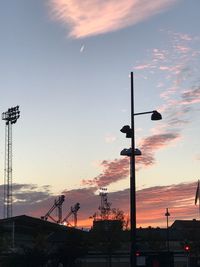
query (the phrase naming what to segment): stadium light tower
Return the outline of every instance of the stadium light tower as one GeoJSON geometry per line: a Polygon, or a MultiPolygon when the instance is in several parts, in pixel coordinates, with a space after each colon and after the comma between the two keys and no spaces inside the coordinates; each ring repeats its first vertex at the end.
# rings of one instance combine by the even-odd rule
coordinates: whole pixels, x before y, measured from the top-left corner
{"type": "Polygon", "coordinates": [[[7,218],[12,217],[12,166],[12,125],[15,124],[20,116],[19,106],[14,106],[16,107],[9,108],[6,112],[2,113],[2,120],[5,120],[5,159],[4,178],[4,218],[7,218]]]}

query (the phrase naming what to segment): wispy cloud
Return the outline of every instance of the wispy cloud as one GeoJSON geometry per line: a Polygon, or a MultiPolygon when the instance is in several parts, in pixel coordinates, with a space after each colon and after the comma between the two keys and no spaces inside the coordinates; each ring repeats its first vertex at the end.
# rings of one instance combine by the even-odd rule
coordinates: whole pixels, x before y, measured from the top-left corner
{"type": "Polygon", "coordinates": [[[83,185],[95,186],[100,187],[108,186],[109,184],[114,183],[118,181],[126,178],[129,172],[129,163],[128,165],[129,160],[126,158],[122,158],[124,159],[116,159],[112,161],[108,161],[106,160],[102,161],[100,165],[101,165],[102,169],[103,169],[101,174],[91,179],[82,180],[83,185]]]}
{"type": "MultiPolygon", "coordinates": [[[[13,193],[13,209],[14,211],[13,215],[18,215],[25,214],[39,217],[43,215],[44,215],[45,209],[47,212],[48,205],[51,200],[53,199],[54,195],[51,193],[50,186],[44,186],[40,187],[35,184],[14,184],[12,185],[13,193]],[[45,207],[45,203],[48,203],[46,206],[45,207]]],[[[3,208],[3,192],[4,188],[3,185],[0,185],[0,199],[2,210],[3,208]]],[[[3,216],[3,209],[1,213],[3,216]]]]}
{"type": "Polygon", "coordinates": [[[78,38],[105,33],[118,30],[138,23],[151,17],[152,16],[164,11],[171,6],[179,0],[156,0],[152,1],[144,0],[136,1],[138,0],[125,0],[121,1],[109,0],[105,1],[99,0],[49,0],[50,5],[52,12],[54,18],[60,21],[69,28],[69,34],[71,37],[78,38]]]}
{"type": "Polygon", "coordinates": [[[191,104],[198,103],[200,102],[200,85],[198,86],[194,86],[188,90],[183,92],[181,96],[182,96],[182,100],[181,103],[185,105],[191,104]]]}
{"type": "MultiPolygon", "coordinates": [[[[148,60],[139,63],[134,67],[135,71],[135,76],[142,77],[147,77],[156,75],[156,80],[159,77],[157,88],[160,92],[160,96],[163,100],[163,104],[159,109],[162,113],[164,118],[162,126],[160,124],[157,128],[153,129],[154,134],[158,134],[166,138],[169,133],[171,137],[175,142],[182,138],[183,130],[191,121],[189,116],[196,107],[195,104],[200,102],[200,81],[199,77],[200,67],[199,63],[200,57],[200,50],[196,49],[199,47],[199,38],[195,36],[191,36],[187,34],[178,33],[170,31],[166,31],[162,30],[161,33],[167,35],[169,39],[162,48],[159,47],[152,49],[151,54],[148,60]]],[[[156,150],[156,145],[159,150],[160,146],[159,142],[154,145],[154,153],[156,150]]],[[[168,145],[168,142],[162,142],[163,148],[168,145]]],[[[152,155],[149,155],[151,160],[153,160],[152,155]]],[[[148,137],[145,142],[143,139],[144,144],[148,141],[148,137]]]]}
{"type": "Polygon", "coordinates": [[[184,87],[189,84],[193,85],[195,81],[195,77],[198,77],[199,69],[199,63],[200,51],[195,48],[199,46],[199,38],[185,34],[162,30],[161,32],[169,37],[168,41],[165,45],[165,47],[159,48],[159,47],[152,49],[151,54],[149,59],[143,62],[138,63],[134,68],[136,70],[144,71],[144,75],[146,71],[147,71],[153,75],[155,74],[162,79],[157,83],[159,84],[162,82],[163,95],[167,95],[167,91],[169,90],[171,96],[172,88],[174,94],[186,88],[184,87]]]}
{"type": "Polygon", "coordinates": [[[139,146],[142,152],[142,156],[140,157],[136,157],[136,163],[137,169],[141,168],[145,166],[147,167],[152,165],[155,164],[155,155],[156,151],[164,148],[172,144],[172,142],[173,142],[177,141],[180,137],[179,133],[167,132],[163,132],[165,133],[157,134],[153,135],[143,139],[140,141],[139,146]]]}
{"type": "Polygon", "coordinates": [[[108,143],[112,143],[116,141],[116,136],[115,136],[112,134],[107,134],[105,137],[105,142],[108,143]]]}
{"type": "Polygon", "coordinates": [[[167,142],[169,145],[170,141],[176,140],[179,137],[178,134],[172,133],[165,133],[163,134],[159,134],[151,136],[148,137],[143,140],[141,146],[148,151],[154,151],[163,148],[166,144],[167,142]]]}
{"type": "MultiPolygon", "coordinates": [[[[200,54],[192,47],[192,42],[200,41],[199,40],[188,35],[169,32],[172,42],[171,44],[172,52],[168,49],[162,49],[156,48],[152,50],[152,57],[149,62],[137,65],[135,69],[139,70],[144,73],[148,70],[154,70],[154,72],[160,72],[164,78],[158,82],[158,90],[162,90],[161,97],[163,97],[164,103],[160,108],[161,113],[163,114],[163,121],[156,128],[152,129],[152,135],[139,140],[138,145],[142,152],[142,157],[136,157],[136,169],[138,170],[144,167],[150,167],[156,163],[156,152],[169,146],[174,145],[179,141],[183,139],[183,129],[190,123],[189,116],[193,109],[194,104],[200,102],[200,90],[199,81],[194,78],[193,67],[196,66],[196,60],[199,59],[200,54]],[[186,47],[189,49],[182,49],[182,47],[186,47]],[[193,57],[190,53],[197,55],[193,57]],[[173,65],[175,59],[177,60],[173,65]]],[[[123,179],[129,174],[129,159],[123,159],[116,159],[112,161],[104,161],[101,163],[102,171],[97,177],[83,180],[83,185],[96,186],[107,186],[123,179]],[[119,171],[118,168],[122,168],[119,171]]]]}
{"type": "MultiPolygon", "coordinates": [[[[100,167],[102,168],[102,172],[97,176],[93,178],[87,179],[82,179],[82,185],[87,186],[103,187],[119,181],[125,179],[129,175],[130,165],[128,156],[123,158],[109,161],[105,160],[100,163],[100,167]]],[[[142,151],[142,157],[136,157],[136,169],[138,170],[143,167],[147,167],[152,166],[155,162],[155,154],[157,150],[162,149],[170,145],[174,142],[178,140],[180,137],[179,133],[171,132],[165,132],[163,133],[155,134],[140,140],[139,146],[142,151]]]]}
{"type": "Polygon", "coordinates": [[[166,206],[170,209],[171,214],[170,219],[172,222],[177,219],[192,219],[197,217],[197,208],[194,204],[194,199],[196,187],[196,182],[186,183],[177,184],[166,186],[158,186],[137,191],[138,215],[138,220],[141,225],[145,226],[152,225],[157,226],[159,221],[159,225],[165,225],[165,215],[164,217],[166,206]]]}

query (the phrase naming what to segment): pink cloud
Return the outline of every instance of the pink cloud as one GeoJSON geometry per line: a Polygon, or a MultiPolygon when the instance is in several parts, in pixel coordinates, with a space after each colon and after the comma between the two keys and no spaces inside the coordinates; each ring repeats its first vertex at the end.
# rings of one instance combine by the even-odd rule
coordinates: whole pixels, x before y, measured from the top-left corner
{"type": "Polygon", "coordinates": [[[161,51],[163,50],[156,49],[153,49],[154,59],[155,60],[163,60],[161,61],[166,60],[166,54],[167,54],[165,50],[161,51]]]}
{"type": "Polygon", "coordinates": [[[177,32],[168,31],[168,35],[169,33],[173,38],[173,40],[177,43],[181,42],[180,41],[180,40],[184,41],[189,42],[195,39],[197,39],[200,37],[196,36],[195,37],[193,36],[188,34],[177,32]]]}
{"type": "MultiPolygon", "coordinates": [[[[193,104],[200,103],[200,96],[199,81],[198,77],[199,73],[199,52],[196,47],[199,47],[199,38],[185,34],[179,33],[168,32],[170,38],[168,43],[165,48],[154,48],[151,52],[150,59],[144,62],[138,63],[135,69],[139,66],[145,66],[145,68],[141,68],[138,76],[142,77],[142,75],[158,74],[158,77],[161,76],[161,80],[156,83],[162,85],[157,87],[160,91],[160,96],[165,102],[159,109],[163,115],[163,126],[160,125],[152,131],[161,134],[168,132],[178,134],[174,141],[178,141],[181,137],[181,130],[189,124],[191,120],[187,119],[189,115],[195,107],[193,104]],[[151,72],[152,68],[155,72],[151,72]]],[[[154,165],[154,156],[149,149],[150,154],[147,153],[149,159],[154,165]]]]}
{"type": "MultiPolygon", "coordinates": [[[[105,160],[101,162],[101,167],[103,168],[102,172],[96,177],[90,179],[86,179],[82,180],[82,184],[89,186],[102,187],[107,186],[111,184],[126,178],[129,174],[130,169],[129,166],[130,165],[129,161],[129,157],[123,157],[123,158],[110,161],[105,160]]],[[[142,152],[142,156],[136,158],[136,168],[137,170],[143,167],[148,167],[155,164],[155,155],[154,155],[156,151],[170,145],[173,142],[177,141],[180,137],[179,133],[175,133],[161,133],[147,137],[140,141],[139,147],[142,152]]]]}
{"type": "Polygon", "coordinates": [[[155,164],[155,157],[154,155],[157,150],[164,148],[168,146],[174,142],[176,142],[180,137],[179,133],[175,133],[171,132],[172,133],[162,133],[153,135],[143,139],[143,140],[140,141],[139,146],[142,152],[142,156],[140,157],[136,157],[136,166],[137,170],[143,167],[148,167],[154,164],[155,164]]]}
{"type": "Polygon", "coordinates": [[[199,103],[200,101],[200,86],[195,86],[193,87],[189,90],[183,92],[182,95],[182,101],[180,101],[180,103],[186,105],[186,104],[190,104],[199,103]]]}
{"type": "Polygon", "coordinates": [[[87,185],[92,186],[102,187],[106,186],[110,184],[126,178],[129,172],[129,166],[128,162],[129,162],[128,158],[124,158],[122,159],[116,159],[112,161],[109,161],[105,160],[101,162],[101,166],[103,169],[102,173],[96,177],[91,179],[83,180],[82,181],[83,185],[87,185]]]}
{"type": "Polygon", "coordinates": [[[179,45],[176,46],[177,51],[181,52],[182,53],[188,53],[190,50],[190,48],[185,46],[179,45]]]}
{"type": "Polygon", "coordinates": [[[149,73],[154,74],[158,71],[162,76],[162,82],[165,81],[165,87],[161,88],[166,91],[161,93],[167,92],[167,87],[173,88],[172,87],[176,88],[176,92],[181,91],[184,86],[183,82],[187,81],[191,82],[193,77],[195,77],[195,73],[199,74],[199,68],[197,64],[199,61],[199,52],[193,44],[199,42],[199,39],[193,36],[190,36],[186,34],[170,32],[169,30],[168,34],[170,38],[169,43],[170,46],[166,46],[166,48],[154,48],[151,52],[150,59],[145,62],[140,63],[135,66],[134,69],[137,70],[149,71],[149,73]],[[171,85],[167,84],[171,83],[171,85]],[[159,72],[162,71],[163,73],[159,72]]]}
{"type": "Polygon", "coordinates": [[[176,86],[172,86],[174,87],[170,87],[167,91],[162,92],[160,95],[160,97],[166,100],[168,100],[170,97],[171,96],[176,93],[177,89],[177,87],[176,86]]]}
{"type": "Polygon", "coordinates": [[[144,64],[142,65],[138,65],[133,68],[136,70],[142,70],[151,68],[151,64],[144,64]]]}
{"type": "Polygon", "coordinates": [[[166,146],[166,144],[169,144],[169,142],[177,140],[178,137],[179,139],[179,134],[177,133],[161,133],[163,134],[159,134],[148,137],[142,140],[140,147],[148,151],[154,151],[162,148],[166,146]]]}
{"type": "Polygon", "coordinates": [[[197,215],[197,207],[195,207],[194,202],[195,195],[196,189],[196,182],[190,183],[183,183],[174,185],[164,186],[158,186],[137,191],[137,200],[138,206],[137,204],[138,216],[138,224],[142,226],[149,226],[147,225],[156,226],[161,226],[166,225],[165,211],[168,206],[171,214],[170,219],[172,222],[177,219],[194,219],[197,215]]]}
{"type": "Polygon", "coordinates": [[[162,12],[177,2],[179,0],[155,0],[152,2],[145,0],[138,1],[134,0],[125,0],[121,1],[109,0],[105,1],[97,0],[49,0],[50,5],[54,18],[55,18],[65,24],[70,28],[70,36],[75,38],[79,38],[88,36],[95,35],[118,30],[128,26],[136,24],[151,17],[152,16],[162,12]]]}
{"type": "Polygon", "coordinates": [[[179,34],[180,39],[187,41],[191,41],[192,39],[192,37],[190,35],[186,34],[179,34]]]}

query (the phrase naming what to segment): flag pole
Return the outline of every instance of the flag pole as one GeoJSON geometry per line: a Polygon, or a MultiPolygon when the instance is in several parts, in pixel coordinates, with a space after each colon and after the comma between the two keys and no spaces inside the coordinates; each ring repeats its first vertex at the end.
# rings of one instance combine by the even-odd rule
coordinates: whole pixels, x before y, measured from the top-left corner
{"type": "Polygon", "coordinates": [[[198,184],[197,188],[198,192],[197,191],[198,196],[199,208],[199,219],[200,217],[200,190],[199,185],[199,181],[198,179],[198,184]]]}
{"type": "Polygon", "coordinates": [[[195,197],[195,204],[196,206],[198,202],[199,208],[199,218],[200,216],[200,187],[199,180],[198,180],[196,192],[195,197]]]}

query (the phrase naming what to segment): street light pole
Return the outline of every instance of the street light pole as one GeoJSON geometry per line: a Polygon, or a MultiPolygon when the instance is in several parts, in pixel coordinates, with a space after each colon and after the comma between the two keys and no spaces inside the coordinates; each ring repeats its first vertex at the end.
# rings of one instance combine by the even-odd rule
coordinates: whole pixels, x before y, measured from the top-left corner
{"type": "Polygon", "coordinates": [[[134,113],[134,81],[133,72],[131,72],[131,127],[128,125],[123,126],[123,127],[120,131],[123,133],[125,133],[127,138],[131,138],[131,148],[129,149],[125,149],[121,151],[121,155],[131,156],[130,157],[130,267],[137,267],[136,248],[136,195],[136,177],[135,172],[136,174],[135,163],[135,156],[140,155],[141,155],[141,152],[137,149],[135,149],[135,132],[134,117],[138,115],[142,115],[151,113],[151,120],[161,120],[162,118],[161,114],[155,110],[151,111],[136,113],[134,113]]]}
{"type": "MultiPolygon", "coordinates": [[[[131,267],[135,267],[137,266],[136,257],[136,188],[135,169],[135,154],[131,152],[130,161],[130,228],[131,226],[130,232],[131,236],[130,237],[131,244],[130,257],[130,265],[131,267]]],[[[131,138],[131,148],[132,152],[135,151],[135,131],[134,126],[135,128],[134,121],[134,81],[133,72],[131,72],[131,127],[132,131],[131,138]]]]}

